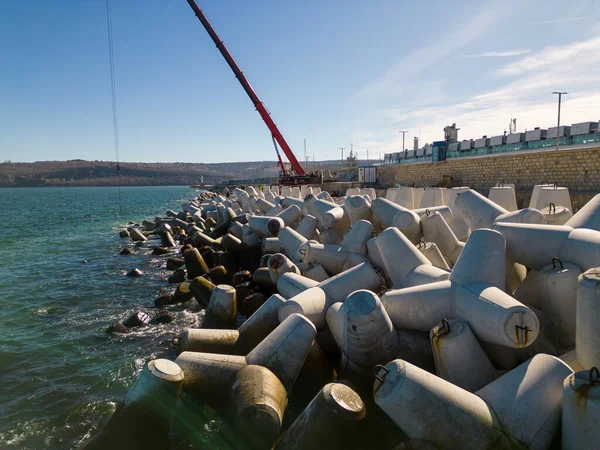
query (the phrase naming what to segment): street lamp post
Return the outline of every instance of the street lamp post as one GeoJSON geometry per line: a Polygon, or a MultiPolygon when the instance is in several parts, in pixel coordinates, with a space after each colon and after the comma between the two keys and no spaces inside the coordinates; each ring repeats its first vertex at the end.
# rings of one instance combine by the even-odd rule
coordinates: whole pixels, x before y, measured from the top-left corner
{"type": "Polygon", "coordinates": [[[557,138],[556,136],[557,141],[556,146],[556,150],[559,150],[560,142],[560,135],[559,137],[560,129],[560,120],[561,104],[562,94],[566,95],[569,93],[565,92],[556,92],[556,91],[552,93],[559,96],[558,97],[558,109],[557,130],[557,138]]]}
{"type": "Polygon", "coordinates": [[[408,131],[399,131],[399,133],[402,133],[403,137],[403,142],[402,149],[403,153],[405,150],[405,133],[408,131]]]}

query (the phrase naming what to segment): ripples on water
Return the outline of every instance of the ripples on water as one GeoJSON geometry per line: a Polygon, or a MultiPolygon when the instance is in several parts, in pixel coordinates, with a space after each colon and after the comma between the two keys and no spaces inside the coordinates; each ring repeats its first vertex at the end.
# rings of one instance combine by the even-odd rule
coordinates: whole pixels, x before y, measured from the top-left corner
{"type": "MultiPolygon", "coordinates": [[[[120,239],[117,234],[130,220],[141,221],[180,207],[181,202],[194,196],[196,191],[183,187],[121,187],[122,214],[119,213],[117,188],[44,188],[0,189],[0,208],[3,218],[3,230],[0,236],[0,366],[2,370],[0,389],[0,449],[61,449],[76,448],[82,439],[94,431],[96,424],[115,409],[149,357],[175,357],[168,343],[183,327],[197,325],[198,315],[182,306],[173,307],[176,319],[172,324],[157,325],[124,335],[104,332],[109,325],[141,308],[153,311],[153,302],[158,290],[167,286],[167,273],[163,268],[165,258],[151,256],[152,241],[142,248],[134,248],[128,239],[120,239]],[[135,266],[146,274],[139,278],[124,277],[135,266]],[[135,254],[123,258],[118,252],[127,244],[135,254]]],[[[219,434],[220,421],[201,411],[206,420],[199,442],[210,443],[211,434],[219,434]]]]}

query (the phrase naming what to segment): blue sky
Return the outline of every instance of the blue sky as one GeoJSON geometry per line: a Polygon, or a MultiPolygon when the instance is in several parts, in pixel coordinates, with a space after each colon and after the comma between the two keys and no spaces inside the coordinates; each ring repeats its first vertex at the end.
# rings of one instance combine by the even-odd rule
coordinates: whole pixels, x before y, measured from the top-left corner
{"type": "MultiPolygon", "coordinates": [[[[398,130],[407,130],[406,147],[412,147],[412,136],[421,136],[421,144],[443,138],[443,126],[455,122],[461,128],[459,139],[501,134],[508,126],[510,117],[517,117],[518,129],[553,126],[556,121],[556,97],[549,94],[556,89],[571,92],[564,100],[561,121],[566,124],[600,118],[600,1],[509,1],[291,0],[197,0],[271,113],[299,159],[303,160],[303,139],[307,138],[308,154],[319,160],[340,157],[339,147],[354,147],[362,158],[400,150],[402,140],[398,130]]],[[[268,130],[185,0],[112,0],[113,31],[121,161],[204,162],[270,160],[276,159],[268,130]]],[[[110,79],[105,0],[2,0],[0,19],[0,160],[20,161],[80,159],[114,160],[110,79]]]]}

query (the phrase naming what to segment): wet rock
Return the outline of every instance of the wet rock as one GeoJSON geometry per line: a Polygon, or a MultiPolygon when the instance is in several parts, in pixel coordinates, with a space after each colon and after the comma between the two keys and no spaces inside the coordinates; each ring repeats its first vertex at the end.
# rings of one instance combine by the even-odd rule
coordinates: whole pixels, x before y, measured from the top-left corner
{"type": "Polygon", "coordinates": [[[121,250],[120,255],[126,256],[131,254],[132,253],[130,249],[129,248],[125,248],[121,250]]]}
{"type": "Polygon", "coordinates": [[[129,237],[129,232],[126,230],[122,230],[119,232],[119,236],[122,238],[126,238],[129,237]]]}

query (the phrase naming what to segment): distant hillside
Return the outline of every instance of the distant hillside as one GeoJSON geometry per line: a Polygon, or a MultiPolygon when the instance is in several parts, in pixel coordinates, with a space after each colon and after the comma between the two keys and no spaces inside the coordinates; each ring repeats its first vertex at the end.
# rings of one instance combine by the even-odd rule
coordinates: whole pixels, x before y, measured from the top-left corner
{"type": "MultiPolygon", "coordinates": [[[[229,180],[245,180],[255,178],[276,178],[280,170],[276,161],[245,162],[204,164],[200,163],[121,163],[120,179],[117,181],[116,162],[105,161],[69,160],[71,161],[43,161],[31,163],[14,163],[10,162],[0,163],[0,187],[82,186],[108,186],[117,184],[126,185],[189,185],[199,183],[202,175],[206,184],[229,180]]],[[[335,170],[341,168],[340,161],[324,161],[310,164],[310,168],[335,170]]]]}

